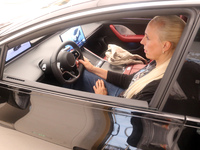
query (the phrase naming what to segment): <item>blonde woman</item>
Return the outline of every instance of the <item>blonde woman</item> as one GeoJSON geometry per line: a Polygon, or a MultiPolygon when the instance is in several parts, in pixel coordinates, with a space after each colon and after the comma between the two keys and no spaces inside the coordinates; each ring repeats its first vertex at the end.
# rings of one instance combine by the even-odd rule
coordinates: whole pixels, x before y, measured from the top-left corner
{"type": "Polygon", "coordinates": [[[91,92],[95,92],[97,94],[110,95],[115,96],[119,96],[131,99],[131,98],[143,100],[150,101],[159,83],[163,76],[172,56],[181,36],[183,30],[185,26],[185,22],[177,16],[173,15],[169,16],[157,16],[152,19],[148,24],[145,31],[145,35],[141,42],[144,46],[144,51],[147,58],[153,61],[144,68],[134,74],[130,75],[120,74],[109,71],[94,66],[86,59],[78,61],[85,66],[87,71],[84,71],[81,83],[78,81],[79,86],[80,90],[91,92]]]}

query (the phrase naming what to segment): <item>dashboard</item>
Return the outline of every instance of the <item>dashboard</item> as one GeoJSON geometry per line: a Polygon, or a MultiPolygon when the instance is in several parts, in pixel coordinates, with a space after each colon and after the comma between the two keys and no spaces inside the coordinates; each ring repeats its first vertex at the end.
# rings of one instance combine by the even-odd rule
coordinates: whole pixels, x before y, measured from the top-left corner
{"type": "MultiPolygon", "coordinates": [[[[51,56],[54,50],[58,49],[59,47],[64,41],[71,40],[77,43],[77,44],[81,49],[84,56],[84,57],[88,58],[93,65],[104,68],[105,69],[111,70],[115,70],[119,72],[123,72],[123,67],[111,67],[108,62],[94,53],[90,50],[85,47],[84,46],[88,39],[96,32],[101,28],[102,24],[100,23],[92,23],[94,24],[90,24],[79,26],[73,27],[64,31],[59,32],[51,36],[38,44],[34,46],[31,45],[33,41],[29,41],[20,45],[20,46],[10,49],[8,51],[6,59],[7,64],[4,71],[4,78],[7,77],[18,78],[16,79],[27,80],[36,81],[40,80],[44,73],[41,69],[40,66],[41,61],[45,62],[50,61],[51,56]]],[[[50,64],[49,62],[46,64],[50,64]]],[[[69,50],[71,49],[70,47],[69,50]]]]}
{"type": "MultiPolygon", "coordinates": [[[[83,56],[90,60],[93,65],[108,70],[121,73],[125,71],[126,66],[124,65],[114,66],[110,64],[104,59],[104,55],[107,48],[108,44],[116,44],[122,47],[127,50],[131,50],[131,52],[143,56],[143,48],[139,42],[123,42],[114,34],[110,28],[110,24],[120,24],[123,26],[125,26],[137,34],[143,34],[148,20],[142,19],[141,20],[135,19],[130,20],[130,18],[126,20],[120,20],[117,22],[113,21],[109,22],[98,22],[72,27],[47,36],[42,37],[25,42],[20,45],[9,50],[7,54],[6,61],[3,78],[6,79],[15,78],[15,80],[23,80],[36,81],[40,82],[42,77],[46,74],[41,68],[41,64],[44,63],[50,65],[50,60],[53,52],[57,50],[64,41],[71,40],[77,43],[81,50],[83,54],[83,56]]],[[[51,66],[46,67],[51,68],[51,66]]],[[[69,50],[71,49],[69,46],[69,50]]]]}

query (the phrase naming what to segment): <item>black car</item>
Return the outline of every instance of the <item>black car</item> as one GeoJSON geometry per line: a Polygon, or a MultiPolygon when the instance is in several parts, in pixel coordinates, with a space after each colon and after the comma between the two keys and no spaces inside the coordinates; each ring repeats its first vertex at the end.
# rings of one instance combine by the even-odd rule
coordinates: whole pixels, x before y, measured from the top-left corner
{"type": "Polygon", "coordinates": [[[16,24],[12,24],[3,29],[0,34],[0,103],[0,149],[13,150],[33,149],[64,150],[72,149],[76,150],[105,149],[122,150],[120,149],[133,150],[137,149],[148,150],[195,150],[200,149],[200,30],[200,1],[173,0],[169,1],[125,0],[108,1],[102,0],[89,0],[75,5],[65,5],[58,9],[44,15],[16,24]],[[114,44],[119,46],[133,54],[137,54],[145,58],[143,47],[140,42],[144,35],[144,31],[149,21],[156,15],[177,15],[187,22],[181,38],[167,69],[153,97],[149,103],[138,99],[128,99],[117,97],[107,96],[66,88],[63,83],[71,84],[79,78],[84,70],[83,66],[78,68],[69,68],[77,59],[87,57],[93,65],[115,72],[130,74],[145,66],[141,64],[129,65],[111,65],[104,57],[109,44],[114,44]],[[73,42],[75,30],[79,31],[78,36],[73,42]],[[61,72],[67,69],[66,73],[61,72]],[[18,46],[18,50],[13,50],[18,46]]]}

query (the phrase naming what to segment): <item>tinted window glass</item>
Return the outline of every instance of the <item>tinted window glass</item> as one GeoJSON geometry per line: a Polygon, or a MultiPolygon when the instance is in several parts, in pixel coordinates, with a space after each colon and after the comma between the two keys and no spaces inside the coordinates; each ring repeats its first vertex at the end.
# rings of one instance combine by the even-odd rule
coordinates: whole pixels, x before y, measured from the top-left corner
{"type": "Polygon", "coordinates": [[[200,30],[199,30],[194,41],[185,61],[183,65],[179,75],[172,89],[166,105],[164,110],[175,113],[188,115],[198,117],[200,117],[200,66],[200,30]]]}

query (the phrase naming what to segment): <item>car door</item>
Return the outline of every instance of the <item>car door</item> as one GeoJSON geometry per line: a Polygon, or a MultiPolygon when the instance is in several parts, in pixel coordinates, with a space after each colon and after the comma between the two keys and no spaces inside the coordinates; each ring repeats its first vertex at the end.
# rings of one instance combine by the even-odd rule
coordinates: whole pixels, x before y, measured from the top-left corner
{"type": "Polygon", "coordinates": [[[199,124],[200,120],[200,83],[200,57],[200,48],[199,50],[200,43],[199,39],[200,35],[200,23],[198,18],[195,22],[194,32],[191,32],[191,39],[186,50],[182,56],[183,56],[179,64],[176,69],[176,74],[174,74],[174,78],[172,82],[170,90],[168,91],[169,95],[167,95],[164,101],[159,105],[160,109],[164,112],[169,112],[175,114],[180,114],[185,116],[185,120],[183,128],[179,135],[180,136],[177,142],[179,148],[184,150],[189,149],[200,149],[199,141],[200,143],[200,136],[199,132],[200,128],[199,124]]]}
{"type": "MultiPolygon", "coordinates": [[[[33,59],[31,61],[24,57],[22,57],[13,61],[15,67],[8,68],[13,65],[11,63],[4,67],[4,61],[2,64],[4,70],[2,70],[3,77],[1,81],[1,88],[10,92],[2,99],[7,100],[8,95],[9,101],[9,105],[5,104],[1,110],[2,114],[1,123],[5,125],[8,123],[6,119],[8,114],[10,119],[9,125],[15,130],[47,141],[71,149],[134,149],[138,148],[143,149],[178,149],[177,141],[186,121],[185,115],[177,114],[164,113],[158,110],[158,107],[149,106],[147,102],[138,100],[132,100],[100,95],[78,91],[57,86],[38,82],[38,77],[36,81],[24,78],[36,75],[37,71],[42,75],[42,71],[36,70],[40,67],[33,62],[40,62],[41,52],[38,59],[38,57],[34,58],[31,52],[25,54],[26,56],[31,55],[33,59]],[[20,64],[30,62],[34,64],[34,70],[30,70],[28,76],[17,76],[17,73],[24,75],[26,72],[20,72],[20,64]],[[15,74],[8,74],[11,69],[15,69],[15,74]],[[14,106],[9,109],[10,104],[14,106]],[[9,112],[7,114],[5,110],[9,112]]],[[[187,28],[190,31],[184,32],[187,36],[191,30],[194,20],[191,19],[190,23],[187,28]]],[[[152,101],[158,100],[159,101],[163,95],[163,93],[160,95],[155,95],[152,101]]],[[[148,11],[146,13],[151,12],[152,16],[160,12],[160,8],[156,12],[148,11]]],[[[183,43],[181,46],[186,46],[186,39],[182,39],[183,43]]],[[[57,49],[56,45],[45,45],[50,49],[51,46],[57,49]]],[[[1,54],[2,58],[6,59],[6,52],[1,54]]],[[[53,40],[55,43],[54,37],[51,37],[46,40],[53,40]]],[[[195,14],[191,15],[188,11],[184,11],[195,18],[195,14]]],[[[168,11],[164,10],[162,14],[168,14],[168,11]]],[[[166,86],[165,81],[159,86],[166,86]]],[[[39,46],[37,46],[34,52],[39,50],[39,46]]],[[[70,21],[67,23],[76,24],[70,21]]],[[[5,46],[10,46],[7,42],[5,46]]],[[[174,8],[173,13],[177,12],[174,8]]],[[[109,17],[116,16],[114,14],[109,17]]],[[[0,95],[3,95],[2,90],[0,95]]],[[[27,67],[26,70],[31,69],[27,67]]],[[[102,13],[98,16],[101,17],[102,13]]],[[[88,19],[86,16],[84,19],[88,19]]]]}

